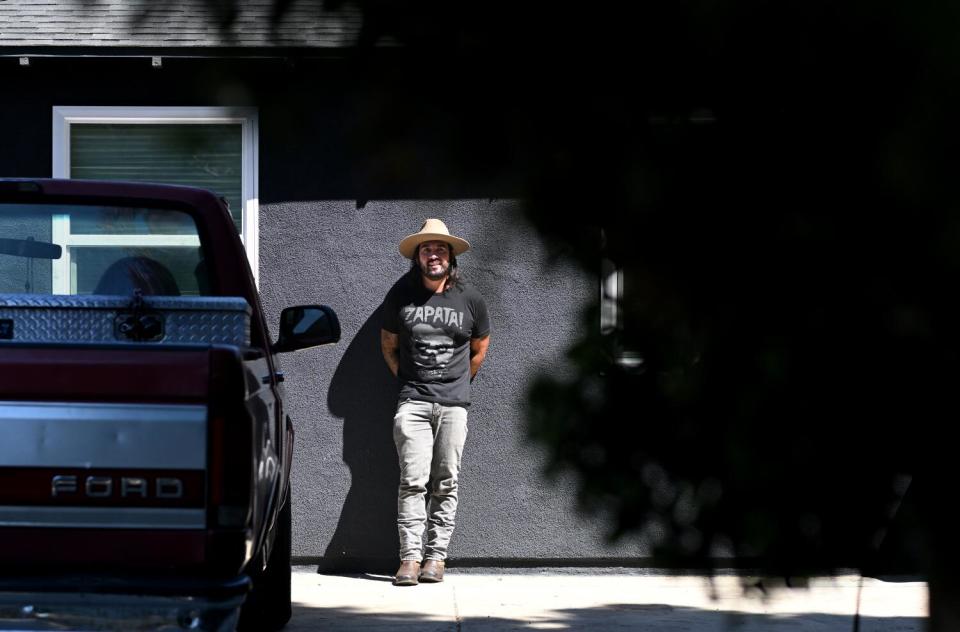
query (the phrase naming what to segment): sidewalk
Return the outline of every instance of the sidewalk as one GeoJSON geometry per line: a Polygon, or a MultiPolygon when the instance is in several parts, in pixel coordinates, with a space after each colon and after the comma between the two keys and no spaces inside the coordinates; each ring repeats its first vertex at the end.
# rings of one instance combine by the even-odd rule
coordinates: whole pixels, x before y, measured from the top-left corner
{"type": "MultiPolygon", "coordinates": [[[[322,575],[307,567],[295,567],[293,582],[294,612],[286,632],[325,630],[373,630],[443,632],[489,632],[507,630],[655,630],[702,632],[713,631],[757,632],[775,630],[798,632],[850,632],[853,628],[860,578],[852,575],[812,580],[808,588],[770,589],[765,600],[759,590],[744,596],[737,577],[723,576],[714,581],[715,600],[710,597],[710,585],[703,577],[663,575],[629,569],[595,570],[538,569],[516,570],[448,570],[444,583],[395,588],[387,575],[322,575]]],[[[860,632],[923,632],[926,613],[926,584],[921,582],[888,582],[864,578],[860,601],[860,632]]]]}

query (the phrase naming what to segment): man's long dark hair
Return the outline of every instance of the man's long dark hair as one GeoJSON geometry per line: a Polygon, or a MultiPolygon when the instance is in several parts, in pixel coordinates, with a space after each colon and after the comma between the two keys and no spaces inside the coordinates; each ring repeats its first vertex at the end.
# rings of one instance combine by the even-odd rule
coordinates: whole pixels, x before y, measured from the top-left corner
{"type": "MultiPolygon", "coordinates": [[[[449,262],[447,277],[447,281],[444,286],[444,294],[452,287],[463,288],[462,278],[454,252],[452,245],[448,244],[449,262]]],[[[411,256],[411,267],[408,273],[409,280],[413,287],[422,287],[422,283],[421,279],[422,273],[418,260],[420,245],[418,245],[411,256]]]]}

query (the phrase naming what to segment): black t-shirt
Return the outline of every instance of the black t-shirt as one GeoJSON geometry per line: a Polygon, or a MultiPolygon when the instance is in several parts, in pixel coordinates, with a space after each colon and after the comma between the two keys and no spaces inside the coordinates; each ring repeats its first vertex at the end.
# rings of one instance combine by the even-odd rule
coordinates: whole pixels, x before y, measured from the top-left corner
{"type": "Polygon", "coordinates": [[[470,286],[454,287],[440,294],[432,293],[420,283],[411,283],[408,277],[404,277],[393,286],[385,298],[382,313],[382,329],[399,335],[399,367],[398,376],[401,382],[399,397],[448,405],[468,406],[470,402],[470,339],[487,336],[490,330],[487,308],[481,295],[470,286]]]}

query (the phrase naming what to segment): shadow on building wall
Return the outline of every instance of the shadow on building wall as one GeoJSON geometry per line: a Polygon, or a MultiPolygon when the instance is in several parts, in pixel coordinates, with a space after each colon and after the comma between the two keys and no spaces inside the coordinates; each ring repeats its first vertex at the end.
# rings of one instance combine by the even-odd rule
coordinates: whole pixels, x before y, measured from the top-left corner
{"type": "Polygon", "coordinates": [[[397,563],[399,546],[396,523],[397,493],[399,470],[392,434],[392,420],[396,409],[398,385],[384,363],[380,348],[380,318],[378,309],[367,320],[350,343],[333,376],[328,393],[328,405],[332,414],[343,419],[343,459],[351,474],[351,481],[336,528],[319,566],[319,571],[392,571],[397,563]]]}

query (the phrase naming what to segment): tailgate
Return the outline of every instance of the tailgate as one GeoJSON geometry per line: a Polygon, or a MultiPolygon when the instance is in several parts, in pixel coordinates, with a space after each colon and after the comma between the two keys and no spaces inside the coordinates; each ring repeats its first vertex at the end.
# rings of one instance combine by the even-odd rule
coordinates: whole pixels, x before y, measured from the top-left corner
{"type": "Polygon", "coordinates": [[[178,566],[202,562],[207,521],[208,411],[209,349],[72,345],[15,346],[0,348],[0,534],[5,544],[0,550],[0,564],[46,564],[178,566]]]}

